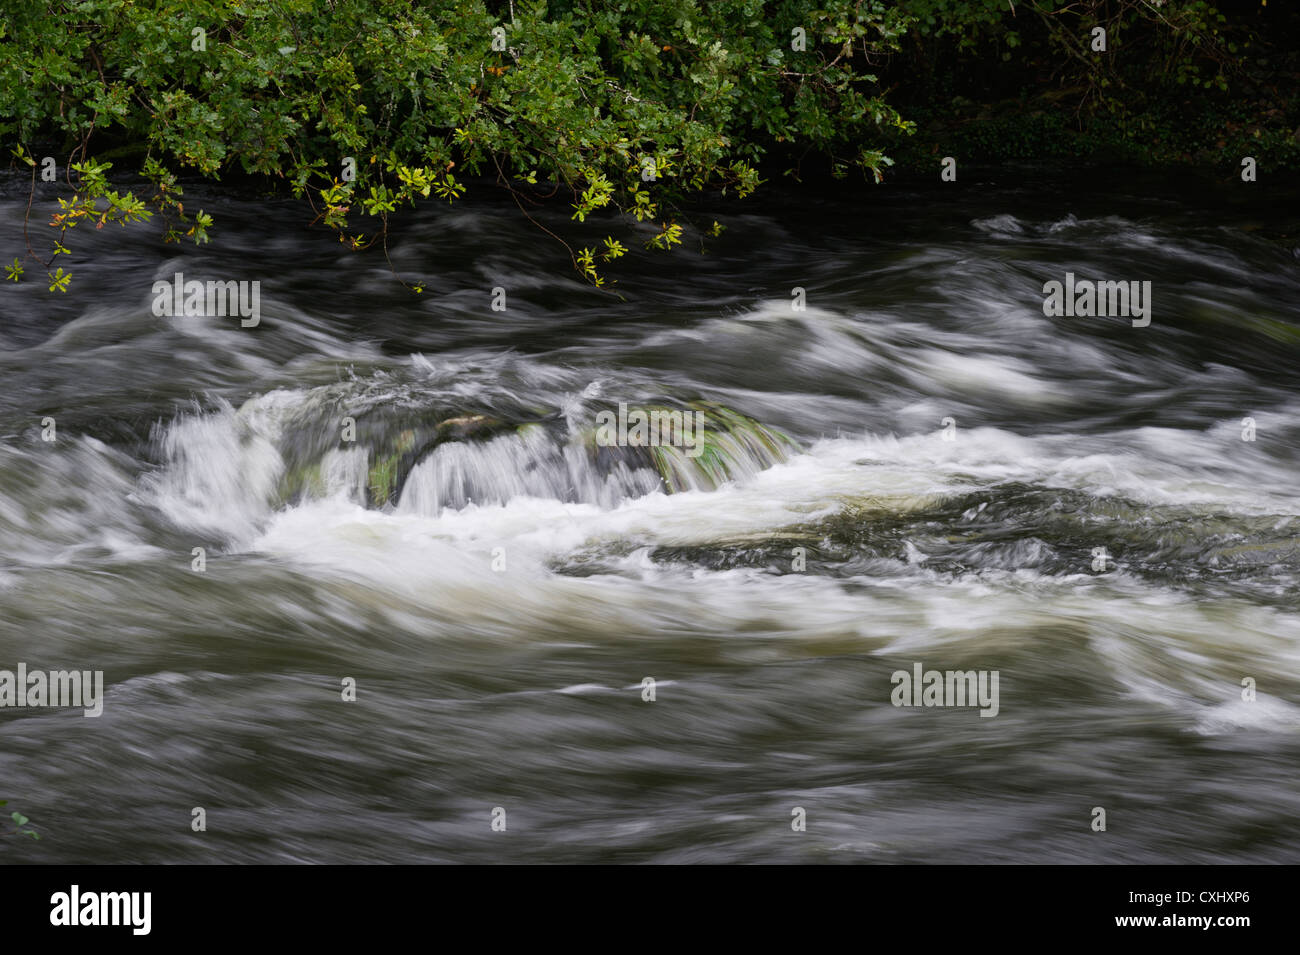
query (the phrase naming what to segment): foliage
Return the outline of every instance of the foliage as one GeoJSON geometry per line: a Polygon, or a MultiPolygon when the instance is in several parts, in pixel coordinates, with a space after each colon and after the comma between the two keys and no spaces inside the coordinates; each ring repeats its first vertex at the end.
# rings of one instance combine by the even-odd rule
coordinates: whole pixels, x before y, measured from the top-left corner
{"type": "MultiPolygon", "coordinates": [[[[677,210],[684,195],[709,190],[745,197],[761,184],[757,164],[773,143],[797,143],[878,178],[887,158],[865,146],[885,127],[906,128],[865,69],[869,55],[892,49],[907,21],[897,10],[875,1],[819,4],[806,0],[647,0],[491,3],[475,0],[412,3],[407,0],[157,0],[67,0],[23,4],[0,29],[0,136],[18,141],[21,158],[29,162],[39,139],[61,138],[76,193],[51,222],[61,231],[53,255],[61,254],[63,231],[81,222],[129,221],[147,214],[139,199],[111,191],[102,177],[108,166],[85,158],[101,142],[135,157],[156,191],[146,204],[169,219],[165,238],[205,241],[210,217],[185,218],[176,175],[185,171],[216,179],[236,173],[275,177],[315,205],[318,220],[356,249],[386,237],[389,215],[424,200],[455,202],[467,193],[466,176],[489,175],[512,192],[524,215],[546,196],[568,195],[574,221],[617,210],[658,227],[642,244],[664,250],[683,240],[677,210]]],[[[626,247],[609,235],[602,251],[569,249],[575,268],[595,284],[602,281],[596,264],[619,256],[626,247]]]]}
{"type": "MultiPolygon", "coordinates": [[[[537,225],[564,245],[575,271],[594,285],[605,285],[604,268],[634,245],[660,251],[718,234],[722,227],[694,228],[683,211],[689,197],[706,192],[748,197],[770,167],[800,177],[807,159],[839,178],[856,171],[877,182],[895,160],[931,169],[934,153],[992,158],[1074,156],[1094,151],[1150,162],[1190,161],[1235,163],[1245,149],[1277,168],[1300,163],[1295,62],[1297,14],[1263,6],[1230,17],[1205,0],[827,0],[407,0],[17,0],[0,26],[0,136],[37,181],[38,157],[57,155],[67,189],[48,219],[57,233],[46,256],[37,254],[28,235],[27,257],[44,267],[51,290],[67,290],[71,275],[56,263],[71,229],[160,218],[165,240],[207,242],[212,216],[186,212],[181,176],[275,182],[312,204],[316,219],[354,250],[386,243],[390,217],[417,203],[456,203],[491,180],[508,190],[525,217],[547,200],[566,204],[573,223],[568,238],[537,225]],[[142,176],[151,186],[142,197],[110,185],[109,171],[142,176]],[[1089,46],[1095,27],[1106,29],[1107,52],[1089,46]],[[591,243],[584,222],[616,230],[591,243]]],[[[24,264],[16,258],[4,278],[22,280],[24,264]]]]}
{"type": "MultiPolygon", "coordinates": [[[[29,819],[20,812],[15,811],[10,813],[8,818],[11,820],[14,827],[13,832],[17,834],[29,836],[36,840],[40,840],[41,835],[29,826],[29,819]]],[[[7,800],[0,800],[0,807],[7,805],[7,800]]],[[[4,829],[0,829],[0,833],[3,833],[4,829]]]]}

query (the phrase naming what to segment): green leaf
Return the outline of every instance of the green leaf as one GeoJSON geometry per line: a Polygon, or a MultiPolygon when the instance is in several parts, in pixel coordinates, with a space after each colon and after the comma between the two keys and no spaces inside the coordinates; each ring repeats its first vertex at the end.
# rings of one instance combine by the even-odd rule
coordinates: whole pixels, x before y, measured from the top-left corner
{"type": "Polygon", "coordinates": [[[54,274],[47,274],[51,281],[49,291],[58,291],[66,293],[71,277],[71,273],[65,273],[63,269],[59,268],[54,274]]]}

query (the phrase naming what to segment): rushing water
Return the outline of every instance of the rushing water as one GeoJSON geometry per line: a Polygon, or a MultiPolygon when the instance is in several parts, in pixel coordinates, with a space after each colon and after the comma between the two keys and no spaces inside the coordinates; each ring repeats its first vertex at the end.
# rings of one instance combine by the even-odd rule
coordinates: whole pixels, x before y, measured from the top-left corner
{"type": "MultiPolygon", "coordinates": [[[[622,298],[574,282],[561,249],[505,202],[409,215],[389,242],[393,263],[426,292],[404,292],[378,254],[359,256],[301,225],[302,208],[222,195],[201,203],[219,220],[210,248],[161,246],[151,226],[72,236],[71,293],[8,284],[0,299],[0,668],[104,670],[103,716],[65,709],[0,709],[0,793],[45,835],[0,844],[4,860],[78,862],[638,861],[1115,862],[1300,861],[1300,488],[1300,282],[1295,221],[1268,185],[1173,185],[1112,173],[1057,178],[1020,171],[961,183],[718,207],[728,231],[701,256],[690,249],[609,269],[622,298]],[[679,454],[677,494],[641,456],[593,450],[583,430],[616,404],[735,410],[710,477],[679,454]],[[1152,320],[1044,316],[1042,285],[1070,271],[1081,278],[1152,282],[1152,320]],[[261,281],[261,319],[154,316],[151,285],[180,271],[188,278],[261,281]],[[924,669],[998,671],[999,710],[892,706],[892,673],[924,669]],[[501,430],[412,450],[487,420],[501,430]],[[378,493],[372,468],[387,453],[394,469],[378,493]],[[342,417],[357,421],[357,442],[339,440],[342,417]],[[206,809],[207,831],[191,831],[193,808],[206,809]]],[[[6,260],[21,249],[26,180],[4,183],[0,228],[6,260]]]]}

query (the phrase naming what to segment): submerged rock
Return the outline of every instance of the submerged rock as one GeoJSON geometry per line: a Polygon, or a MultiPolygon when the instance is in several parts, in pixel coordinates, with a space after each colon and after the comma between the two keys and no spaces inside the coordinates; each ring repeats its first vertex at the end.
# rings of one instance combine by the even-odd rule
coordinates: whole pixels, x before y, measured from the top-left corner
{"type": "Polygon", "coordinates": [[[372,508],[397,507],[431,513],[472,503],[499,504],[521,495],[609,505],[659,489],[667,493],[714,489],[727,482],[745,479],[799,451],[788,436],[726,407],[700,401],[676,407],[663,403],[637,407],[629,416],[655,427],[602,428],[598,421],[614,412],[590,411],[575,422],[555,412],[524,421],[480,412],[425,416],[378,407],[356,416],[353,441],[339,441],[336,422],[345,419],[344,408],[316,406],[317,420],[287,422],[281,447],[286,465],[279,492],[282,503],[343,492],[372,508]]]}
{"type": "Polygon", "coordinates": [[[657,473],[667,493],[695,490],[712,490],[726,482],[748,477],[798,452],[798,445],[786,435],[723,406],[705,402],[694,402],[682,409],[659,405],[635,408],[631,414],[642,414],[641,421],[668,423],[668,429],[620,427],[618,435],[627,437],[624,444],[611,446],[597,428],[580,431],[584,445],[591,451],[598,468],[603,460],[651,468],[657,473]]]}

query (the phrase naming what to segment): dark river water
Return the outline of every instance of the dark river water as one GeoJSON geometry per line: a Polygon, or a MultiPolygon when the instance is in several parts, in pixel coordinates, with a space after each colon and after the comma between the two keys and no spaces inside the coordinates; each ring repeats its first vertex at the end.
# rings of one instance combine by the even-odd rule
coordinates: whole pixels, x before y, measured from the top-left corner
{"type": "MultiPolygon", "coordinates": [[[[424,294],[403,290],[378,252],[350,254],[299,206],[224,193],[185,197],[217,218],[210,247],[163,246],[156,224],[69,235],[71,291],[51,294],[35,276],[0,293],[0,669],[103,671],[103,709],[0,707],[0,795],[45,837],[3,840],[0,859],[19,862],[1300,862],[1300,244],[1295,197],[1260,184],[1171,182],[1110,169],[1061,175],[1023,170],[833,195],[773,185],[773,199],[717,207],[722,238],[609,266],[617,296],[574,280],[563,249],[499,198],[407,214],[390,239],[391,260],[424,294]],[[596,414],[619,406],[705,408],[719,428],[711,478],[679,454],[676,487],[626,449],[592,449],[596,414]],[[260,318],[155,315],[153,283],[180,272],[188,279],[260,281],[260,318]],[[1078,279],[1150,283],[1150,325],[1122,316],[1045,316],[1043,284],[1078,279]],[[922,670],[997,672],[997,706],[896,706],[894,673],[922,670]],[[487,421],[493,431],[412,447],[487,421]]],[[[26,179],[0,183],[0,260],[22,254],[26,179]]],[[[51,192],[30,227],[44,250],[51,192]]]]}

